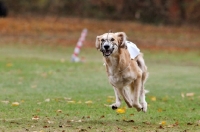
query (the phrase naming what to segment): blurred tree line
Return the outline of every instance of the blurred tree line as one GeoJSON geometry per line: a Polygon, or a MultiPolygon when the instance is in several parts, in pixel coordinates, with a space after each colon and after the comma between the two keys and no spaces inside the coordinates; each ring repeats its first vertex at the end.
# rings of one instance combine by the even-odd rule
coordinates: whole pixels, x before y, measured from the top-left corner
{"type": "Polygon", "coordinates": [[[8,9],[9,13],[13,15],[24,15],[28,14],[45,15],[68,16],[88,17],[93,18],[105,19],[126,20],[136,20],[141,22],[150,23],[161,24],[159,23],[166,24],[180,24],[184,23],[191,24],[200,24],[200,0],[0,0],[5,4],[8,9]]]}

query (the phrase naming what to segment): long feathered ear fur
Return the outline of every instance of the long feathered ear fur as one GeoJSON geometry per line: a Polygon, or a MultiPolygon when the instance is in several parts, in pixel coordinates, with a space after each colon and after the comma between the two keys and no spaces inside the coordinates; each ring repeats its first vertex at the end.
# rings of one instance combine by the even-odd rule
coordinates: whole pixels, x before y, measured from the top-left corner
{"type": "Polygon", "coordinates": [[[95,47],[96,45],[97,50],[100,49],[100,37],[102,36],[97,36],[96,39],[95,47]]]}
{"type": "Polygon", "coordinates": [[[121,48],[127,48],[126,43],[125,43],[127,39],[127,37],[125,33],[123,32],[118,32],[114,34],[118,35],[117,36],[118,41],[120,49],[121,48]]]}

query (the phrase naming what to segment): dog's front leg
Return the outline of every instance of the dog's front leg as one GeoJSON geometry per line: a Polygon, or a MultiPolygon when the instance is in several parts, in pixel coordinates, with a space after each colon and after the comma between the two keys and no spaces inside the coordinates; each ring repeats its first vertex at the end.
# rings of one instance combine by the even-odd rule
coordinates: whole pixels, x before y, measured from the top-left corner
{"type": "Polygon", "coordinates": [[[120,107],[121,103],[121,101],[118,89],[113,86],[114,91],[116,100],[115,99],[115,103],[111,105],[111,108],[114,110],[120,107]]]}
{"type": "Polygon", "coordinates": [[[132,101],[129,93],[127,89],[125,88],[121,88],[119,89],[120,93],[124,99],[126,103],[129,108],[133,108],[132,107],[133,102],[132,101]]]}

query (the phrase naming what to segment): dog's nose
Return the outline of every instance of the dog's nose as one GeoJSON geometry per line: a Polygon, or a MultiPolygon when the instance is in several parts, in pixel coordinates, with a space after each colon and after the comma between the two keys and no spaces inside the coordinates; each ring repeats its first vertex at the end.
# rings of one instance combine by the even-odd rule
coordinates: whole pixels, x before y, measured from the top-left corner
{"type": "Polygon", "coordinates": [[[104,45],[104,47],[106,50],[109,49],[110,46],[108,45],[104,45]]]}

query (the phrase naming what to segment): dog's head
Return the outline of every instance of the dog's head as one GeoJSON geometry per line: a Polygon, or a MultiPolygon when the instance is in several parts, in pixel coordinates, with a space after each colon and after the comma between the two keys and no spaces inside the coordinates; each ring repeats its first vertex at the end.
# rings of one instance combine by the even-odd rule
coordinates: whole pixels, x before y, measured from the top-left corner
{"type": "Polygon", "coordinates": [[[107,57],[111,55],[116,53],[117,52],[119,48],[126,48],[126,43],[125,45],[126,38],[126,34],[123,32],[118,32],[114,33],[106,33],[102,35],[96,37],[96,48],[102,52],[105,57],[107,57]]]}

